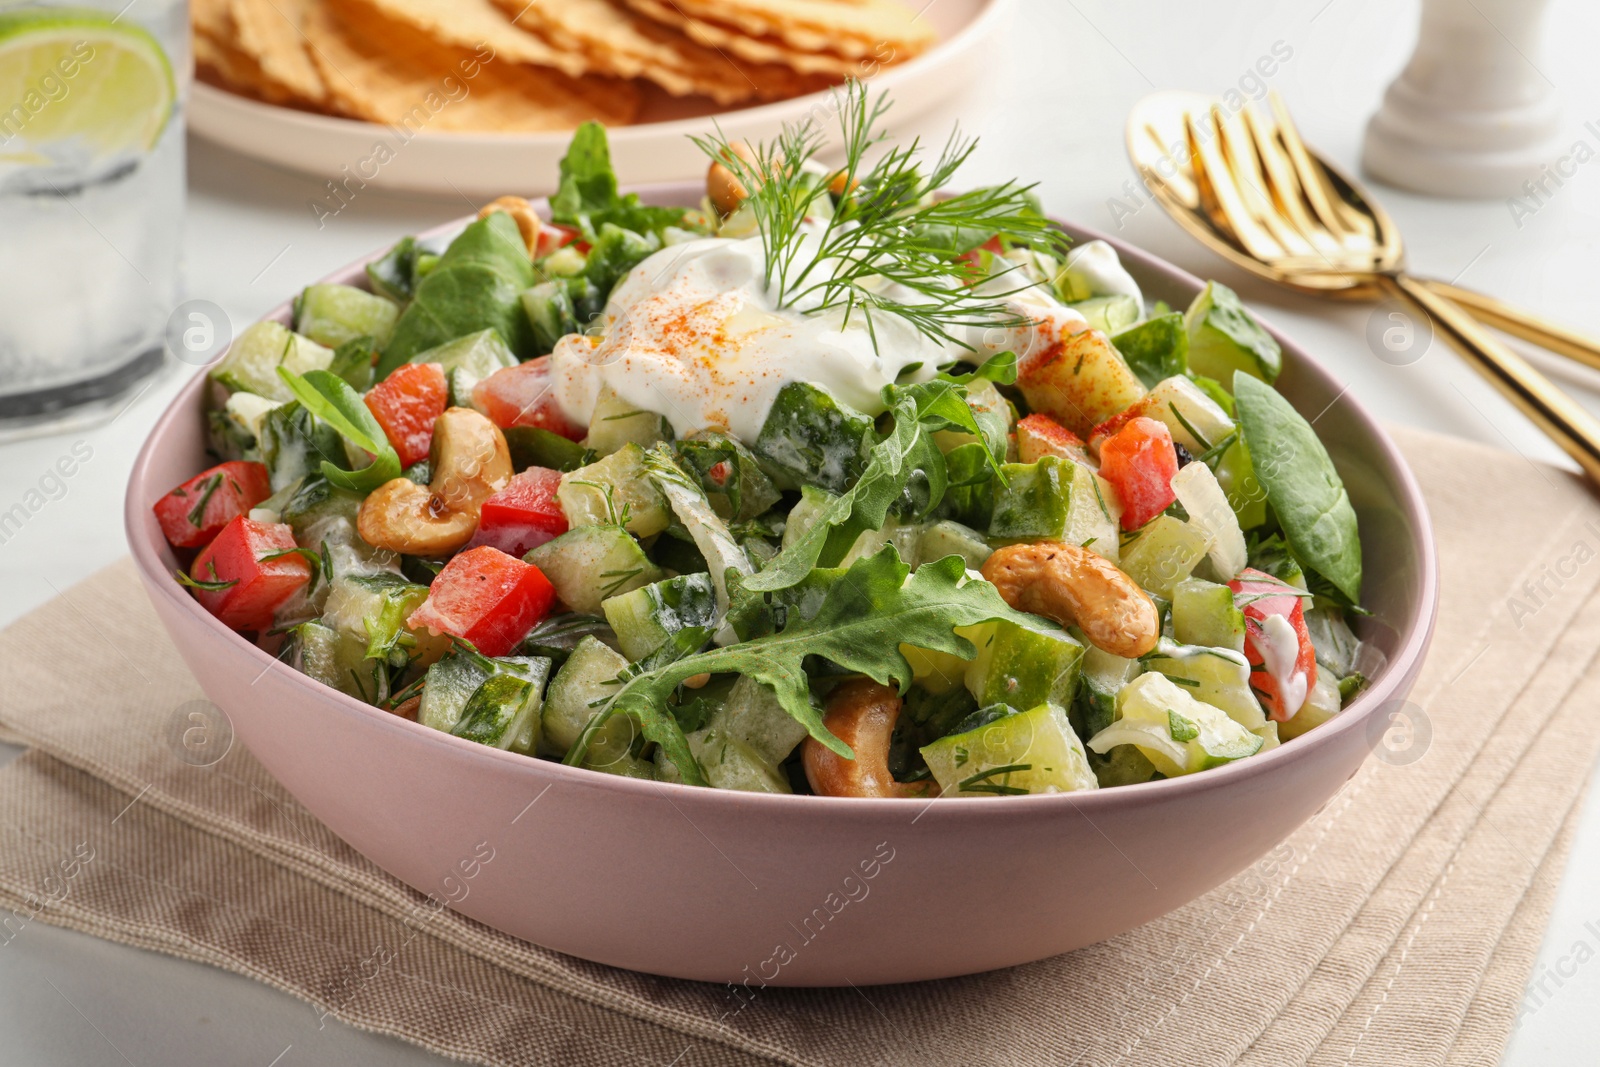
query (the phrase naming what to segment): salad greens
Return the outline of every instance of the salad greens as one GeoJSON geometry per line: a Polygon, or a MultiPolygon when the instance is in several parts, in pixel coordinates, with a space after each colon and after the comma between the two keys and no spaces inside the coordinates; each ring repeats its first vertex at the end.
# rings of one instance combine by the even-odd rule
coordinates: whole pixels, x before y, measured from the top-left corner
{"type": "Polygon", "coordinates": [[[841,167],[819,164],[820,127],[804,121],[764,146],[696,139],[742,188],[736,201],[660,206],[620,192],[602,126],[575,132],[548,215],[528,232],[494,209],[445,241],[405,238],[366,267],[367,289],[319,284],[300,298],[294,324],[257,323],[213,370],[212,446],[222,462],[172,490],[155,511],[185,567],[179,578],[208,609],[322,684],[466,741],[620,776],[709,787],[851,796],[1010,796],[1130,785],[1255,757],[1337,716],[1382,662],[1358,639],[1362,566],[1356,511],[1316,430],[1273,387],[1282,353],[1233,292],[1211,283],[1182,311],[1152,306],[1104,242],[1074,249],[1019,182],[943,195],[976,144],[957,135],[932,159],[881,134],[887,102],[853,86],[840,97],[841,167]]]}

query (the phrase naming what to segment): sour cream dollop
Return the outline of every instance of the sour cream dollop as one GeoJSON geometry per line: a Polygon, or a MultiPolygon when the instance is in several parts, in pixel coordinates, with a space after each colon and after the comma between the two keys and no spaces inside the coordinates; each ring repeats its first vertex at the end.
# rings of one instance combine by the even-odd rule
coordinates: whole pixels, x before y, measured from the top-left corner
{"type": "Polygon", "coordinates": [[[859,310],[847,325],[840,310],[809,314],[779,306],[766,284],[761,240],[706,238],[670,246],[649,256],[617,286],[606,305],[598,334],[563,337],[551,355],[556,397],[567,417],[582,425],[589,422],[602,387],[608,386],[631,405],[665,415],[679,436],[707,428],[723,429],[746,441],[755,440],[778,392],[791,381],[813,381],[853,408],[872,414],[882,410],[881,389],[894,381],[921,381],[934,376],[937,367],[969,354],[965,350],[929,339],[896,315],[875,315],[876,346],[859,310]]]}

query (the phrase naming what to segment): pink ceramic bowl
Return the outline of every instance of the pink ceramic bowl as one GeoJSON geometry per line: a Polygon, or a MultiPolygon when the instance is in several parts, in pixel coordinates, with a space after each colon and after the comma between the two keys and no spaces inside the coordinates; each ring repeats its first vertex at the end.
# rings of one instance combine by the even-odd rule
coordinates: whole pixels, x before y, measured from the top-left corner
{"type": "MultiPolygon", "coordinates": [[[[374,709],[281,665],[210,617],[172,577],[176,564],[150,511],[158,496],[205,467],[202,374],[181,391],[137,457],[126,498],[126,527],[133,554],[154,607],[208,696],[230,715],[238,737],[302,804],[374,863],[419,890],[446,897],[443,879],[486,841],[495,851],[457,907],[462,913],[520,938],[594,961],[664,975],[719,982],[761,978],[775,985],[862,985],[955,976],[1035,960],[1114,936],[1186,903],[1246,868],[1315,813],[1356,770],[1383,731],[1386,707],[1406,694],[1419,672],[1435,619],[1437,574],[1429,521],[1418,487],[1389,437],[1307,353],[1277,334],[1286,356],[1280,388],[1301,411],[1314,413],[1360,516],[1369,609],[1362,633],[1387,655],[1387,664],[1357,701],[1332,722],[1267,754],[1193,776],[1083,794],[908,801],[756,795],[619,778],[483,747],[374,709]]],[[[1185,307],[1202,284],[1196,278],[1144,253],[1109,239],[1150,297],[1185,307]]],[[[645,191],[657,203],[696,202],[700,188],[670,185],[645,191]]],[[[326,280],[365,285],[360,263],[326,280]]],[[[288,302],[270,316],[289,323],[288,302]]],[[[1103,236],[1068,226],[1080,240],[1103,236]]]]}

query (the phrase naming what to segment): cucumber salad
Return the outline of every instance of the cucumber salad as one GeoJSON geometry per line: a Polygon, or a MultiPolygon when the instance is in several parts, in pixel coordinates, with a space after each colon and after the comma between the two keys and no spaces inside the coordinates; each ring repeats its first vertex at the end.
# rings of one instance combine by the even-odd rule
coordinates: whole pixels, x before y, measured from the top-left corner
{"type": "Polygon", "coordinates": [[[1003,796],[1105,788],[1194,773],[1259,754],[1328,722],[1362,686],[1376,653],[1353,635],[1363,576],[1356,514],[1314,429],[1273,388],[1282,353],[1229,289],[1211,282],[1185,310],[1149,302],[1105,242],[1071,243],[1018,182],[944,194],[975,144],[956,136],[937,154],[880,135],[886,102],[853,85],[840,93],[834,167],[820,163],[821,131],[808,121],[759,146],[698,138],[711,163],[700,204],[659,206],[619,193],[601,126],[576,131],[546,215],[505,196],[447,239],[406,238],[366,267],[367,285],[311,284],[295,301],[292,324],[255,323],[209,372],[207,417],[216,464],[154,504],[161,527],[184,564],[177,577],[215,617],[319,682],[387,711],[480,744],[616,775],[739,790],[867,797],[1003,796]]]}

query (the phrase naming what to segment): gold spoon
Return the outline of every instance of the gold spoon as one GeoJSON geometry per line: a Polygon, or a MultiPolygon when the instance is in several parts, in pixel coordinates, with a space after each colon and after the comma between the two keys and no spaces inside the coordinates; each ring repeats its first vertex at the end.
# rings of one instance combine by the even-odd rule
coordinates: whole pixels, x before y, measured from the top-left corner
{"type": "Polygon", "coordinates": [[[1276,93],[1271,97],[1271,121],[1249,106],[1234,115],[1209,96],[1163,91],[1138,103],[1128,121],[1129,152],[1154,197],[1193,236],[1243,269],[1275,283],[1318,295],[1360,299],[1397,298],[1423,314],[1474,367],[1578,463],[1591,478],[1600,483],[1600,422],[1486,330],[1464,307],[1492,325],[1600,370],[1600,344],[1489,297],[1440,282],[1418,279],[1405,273],[1402,238],[1387,213],[1352,180],[1306,149],[1276,93]]]}

